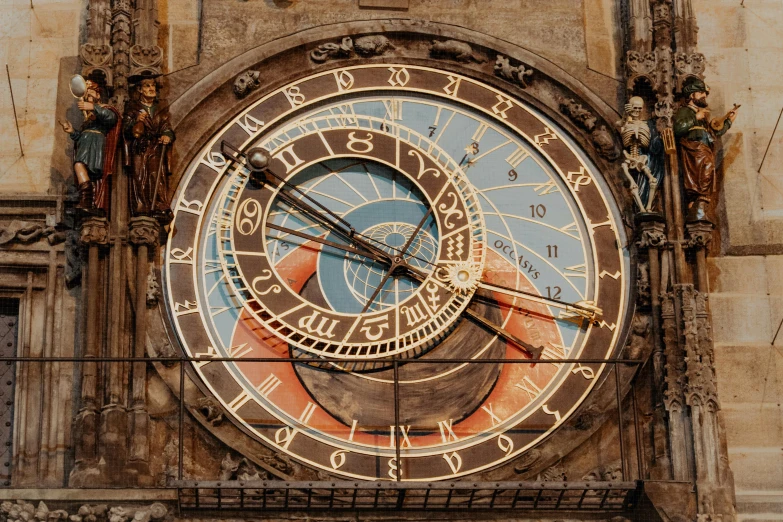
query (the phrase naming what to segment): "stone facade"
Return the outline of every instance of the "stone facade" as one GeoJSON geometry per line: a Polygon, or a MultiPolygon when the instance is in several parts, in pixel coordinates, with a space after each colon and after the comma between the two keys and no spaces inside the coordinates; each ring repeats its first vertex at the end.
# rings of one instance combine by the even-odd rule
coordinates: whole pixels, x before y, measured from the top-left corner
{"type": "Polygon", "coordinates": [[[734,473],[739,513],[747,513],[747,520],[777,519],[783,512],[783,454],[781,447],[783,432],[781,334],[772,344],[783,315],[780,310],[782,290],[778,280],[783,267],[781,229],[783,140],[780,127],[772,135],[783,106],[780,101],[780,39],[772,36],[783,26],[783,6],[773,3],[742,6],[726,1],[696,1],[694,5],[699,21],[699,48],[708,58],[708,79],[713,87],[712,97],[719,115],[734,103],[742,104],[742,123],[723,138],[723,158],[724,192],[720,203],[721,221],[719,243],[712,245],[709,259],[711,303],[720,394],[725,414],[731,466],[734,473]]]}
{"type": "MultiPolygon", "coordinates": [[[[407,34],[410,42],[396,51],[400,57],[425,60],[433,39],[471,41],[470,54],[457,49],[439,56],[491,77],[496,56],[488,54],[495,44],[506,59],[493,74],[570,121],[570,131],[606,165],[616,165],[611,132],[608,150],[601,129],[620,119],[627,101],[625,51],[631,46],[653,49],[654,17],[650,12],[632,18],[634,6],[647,5],[647,0],[571,0],[481,1],[411,0],[404,9],[364,8],[355,2],[329,0],[209,1],[160,0],[146,3],[147,13],[128,13],[128,24],[141,23],[157,8],[155,31],[144,32],[146,45],[163,48],[164,95],[170,102],[178,143],[173,159],[175,178],[217,122],[188,119],[196,103],[206,102],[222,119],[242,104],[231,89],[236,75],[286,49],[298,49],[305,67],[318,67],[307,58],[319,45],[362,33],[407,34]],[[538,70],[559,71],[564,91],[585,93],[585,100],[571,100],[534,84],[538,70]]],[[[719,0],[653,1],[656,6],[675,6],[674,31],[682,49],[704,53],[713,115],[725,114],[733,103],[742,104],[736,125],[723,137],[718,157],[722,191],[717,206],[717,229],[707,250],[708,288],[697,289],[709,295],[718,395],[725,434],[739,520],[779,520],[783,515],[783,358],[783,332],[774,340],[783,316],[783,226],[783,129],[776,126],[781,109],[783,5],[778,2],[719,0]],[[699,29],[688,21],[692,9],[699,29]]],[[[83,253],[66,211],[71,174],[71,145],[56,121],[81,118],[67,85],[71,76],[83,70],[78,55],[92,28],[87,27],[88,11],[81,2],[13,1],[0,6],[0,55],[8,65],[22,147],[21,151],[7,78],[0,96],[0,228],[11,238],[0,247],[0,294],[21,299],[27,314],[18,356],[74,356],[114,345],[106,354],[168,356],[167,347],[151,341],[166,333],[141,289],[156,286],[157,238],[146,227],[143,241],[133,234],[133,222],[117,220],[96,239],[89,233],[83,253]],[[91,302],[106,306],[115,298],[125,303],[107,321],[105,340],[85,322],[91,302]],[[88,278],[100,278],[113,290],[87,297],[88,278]],[[131,275],[123,282],[119,268],[131,275]],[[139,341],[130,332],[143,332],[139,341]]],[[[22,488],[97,485],[161,485],[175,475],[178,403],[185,402],[186,474],[216,480],[235,430],[189,381],[183,399],[178,394],[179,369],[164,362],[125,368],[110,378],[97,371],[78,374],[70,362],[23,367],[25,429],[15,426],[14,488],[3,499],[45,500],[66,510],[59,514],[32,504],[3,505],[3,519],[68,516],[83,510],[66,505],[69,498],[17,492],[22,488]],[[129,439],[100,438],[106,429],[126,430],[129,439]],[[97,377],[107,379],[110,390],[87,389],[97,377]],[[85,429],[70,430],[71,419],[92,418],[85,429]],[[71,448],[86,436],[94,441],[73,453],[71,448]],[[108,462],[100,457],[128,450],[130,454],[108,462]],[[149,441],[132,427],[149,424],[149,441]],[[116,416],[113,407],[123,405],[133,411],[116,416]],[[122,479],[111,478],[114,466],[122,467],[122,479]],[[45,399],[66,396],[57,408],[45,399]]],[[[607,390],[572,428],[572,439],[592,451],[561,455],[550,448],[517,464],[519,479],[610,480],[615,465],[616,431],[608,426],[612,396],[607,390]]],[[[657,326],[649,279],[638,304],[644,312],[629,344],[629,353],[659,362],[677,353],[674,314],[684,303],[696,348],[711,344],[693,288],[672,288],[663,298],[662,322],[657,326]],[[654,346],[647,324],[663,332],[660,346],[654,346]]],[[[645,435],[654,440],[648,478],[668,480],[666,460],[677,457],[651,422],[645,435]]],[[[645,269],[661,277],[674,269],[664,252],[681,247],[641,239],[645,269]]],[[[694,400],[682,395],[640,400],[640,410],[652,417],[670,415],[694,400]]],[[[294,464],[255,454],[256,472],[273,478],[306,477],[294,464]]],[[[278,86],[294,73],[281,68],[273,72],[259,68],[258,87],[278,86]]],[[[165,519],[165,508],[139,508],[142,517],[165,519]]],[[[650,371],[661,387],[668,367],[650,371]]],[[[681,512],[704,513],[703,508],[688,506],[681,512]]],[[[629,452],[637,443],[628,435],[629,452]]]]}

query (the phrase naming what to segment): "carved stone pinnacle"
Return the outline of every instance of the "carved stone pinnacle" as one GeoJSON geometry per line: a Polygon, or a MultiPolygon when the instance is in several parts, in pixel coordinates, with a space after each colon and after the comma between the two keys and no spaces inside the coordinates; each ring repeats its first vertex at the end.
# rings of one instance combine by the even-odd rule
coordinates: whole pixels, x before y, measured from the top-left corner
{"type": "Polygon", "coordinates": [[[686,224],[686,229],[689,235],[688,244],[687,244],[689,248],[699,249],[701,248],[706,249],[712,241],[712,234],[714,226],[711,222],[702,220],[686,224]]]}
{"type": "Polygon", "coordinates": [[[130,219],[129,236],[130,242],[136,245],[153,245],[157,244],[160,232],[160,224],[153,218],[145,216],[141,216],[130,219]]]}
{"type": "Polygon", "coordinates": [[[108,243],[108,222],[105,218],[95,217],[91,217],[82,221],[80,229],[80,242],[85,245],[104,245],[108,243]]]}
{"type": "Polygon", "coordinates": [[[640,229],[639,238],[636,243],[639,248],[662,248],[666,245],[665,224],[661,222],[651,221],[640,223],[640,229]]]}

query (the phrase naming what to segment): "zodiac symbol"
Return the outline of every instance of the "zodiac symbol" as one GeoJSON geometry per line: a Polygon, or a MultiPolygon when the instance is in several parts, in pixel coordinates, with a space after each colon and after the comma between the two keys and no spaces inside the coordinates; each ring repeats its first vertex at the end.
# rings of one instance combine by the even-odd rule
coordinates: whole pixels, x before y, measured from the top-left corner
{"type": "Polygon", "coordinates": [[[376,318],[368,319],[364,322],[364,326],[360,328],[360,332],[363,332],[368,340],[372,341],[376,341],[382,337],[384,330],[389,328],[388,315],[384,315],[376,318]],[[372,332],[372,328],[377,328],[377,332],[372,332]],[[382,322],[382,324],[376,324],[382,322]]]}
{"type": "Polygon", "coordinates": [[[464,251],[463,247],[464,241],[462,234],[458,234],[456,237],[456,240],[454,236],[448,238],[447,243],[447,256],[449,260],[455,258],[460,259],[464,251]]]}
{"type": "Polygon", "coordinates": [[[429,295],[428,299],[430,308],[434,311],[437,311],[439,307],[440,295],[438,295],[438,291],[439,287],[434,283],[430,283],[426,288],[429,295]]]}
{"type": "Polygon", "coordinates": [[[266,295],[271,292],[276,293],[280,293],[281,289],[279,285],[272,285],[271,287],[264,291],[259,290],[256,286],[258,282],[268,280],[272,277],[272,273],[270,269],[265,269],[261,271],[264,275],[254,278],[251,284],[252,288],[256,292],[260,295],[266,295]]]}
{"type": "Polygon", "coordinates": [[[349,137],[349,141],[347,144],[348,149],[352,151],[357,153],[364,154],[369,152],[373,149],[373,145],[369,142],[373,139],[373,135],[371,133],[367,133],[367,139],[359,139],[355,137],[356,132],[351,132],[348,137],[349,137]],[[364,146],[364,150],[359,150],[355,147],[357,143],[364,146]]]}
{"type": "Polygon", "coordinates": [[[442,203],[438,206],[439,210],[445,214],[444,219],[444,224],[446,228],[450,229],[454,228],[455,224],[449,222],[449,220],[452,215],[456,215],[457,219],[462,218],[465,214],[460,210],[456,210],[458,200],[457,195],[453,192],[448,193],[454,200],[450,208],[447,207],[447,204],[442,203]]]}
{"type": "Polygon", "coordinates": [[[431,172],[434,177],[439,177],[440,173],[437,168],[424,168],[424,162],[423,158],[419,152],[415,150],[410,150],[408,153],[409,156],[416,156],[419,161],[419,171],[417,179],[421,179],[424,174],[431,172]]]}

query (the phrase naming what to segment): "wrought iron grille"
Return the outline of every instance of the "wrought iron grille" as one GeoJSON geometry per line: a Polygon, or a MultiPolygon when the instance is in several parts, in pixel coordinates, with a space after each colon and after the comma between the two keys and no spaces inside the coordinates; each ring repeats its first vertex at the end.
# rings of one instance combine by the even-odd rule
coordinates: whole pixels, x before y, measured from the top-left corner
{"type": "Polygon", "coordinates": [[[225,512],[309,510],[401,510],[405,511],[436,510],[506,510],[555,512],[586,511],[606,513],[630,513],[636,508],[642,493],[642,482],[488,482],[451,481],[426,483],[342,481],[331,482],[256,481],[175,481],[172,485],[177,486],[180,508],[183,513],[197,511],[202,514],[206,511],[225,512]]]}

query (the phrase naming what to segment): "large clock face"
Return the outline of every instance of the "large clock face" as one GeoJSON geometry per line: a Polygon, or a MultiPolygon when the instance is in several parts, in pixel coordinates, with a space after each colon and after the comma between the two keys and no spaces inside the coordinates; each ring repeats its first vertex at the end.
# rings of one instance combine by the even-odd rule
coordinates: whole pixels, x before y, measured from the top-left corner
{"type": "Polygon", "coordinates": [[[182,180],[174,206],[175,218],[166,251],[165,281],[171,318],[184,350],[197,359],[193,370],[248,435],[315,468],[344,476],[366,479],[434,480],[467,475],[502,463],[533,447],[562,424],[593,388],[617,342],[627,311],[627,256],[613,201],[594,168],[551,121],[508,95],[466,77],[422,67],[386,64],[343,68],[303,79],[261,98],[223,128],[192,163],[182,180]],[[223,143],[250,155],[235,160],[220,153],[223,143]],[[268,159],[267,169],[249,169],[252,158],[268,159]]]}

